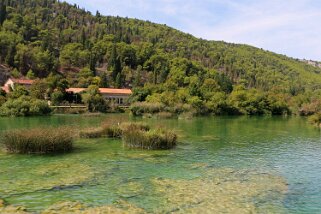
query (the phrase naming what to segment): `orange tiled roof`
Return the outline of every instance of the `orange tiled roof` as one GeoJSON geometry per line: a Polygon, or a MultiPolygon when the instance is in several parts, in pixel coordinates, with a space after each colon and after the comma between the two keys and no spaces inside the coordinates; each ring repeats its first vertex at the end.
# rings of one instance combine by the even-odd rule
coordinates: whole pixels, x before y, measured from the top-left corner
{"type": "Polygon", "coordinates": [[[100,93],[105,94],[118,94],[131,95],[132,93],[131,89],[122,89],[106,88],[99,88],[100,93]]]}
{"type": "Polygon", "coordinates": [[[15,79],[11,78],[11,80],[15,83],[25,85],[32,85],[34,82],[34,80],[22,79],[15,79]]]}
{"type": "Polygon", "coordinates": [[[67,91],[66,92],[80,93],[86,90],[86,88],[69,88],[65,90],[67,91]]]}
{"type": "MultiPolygon", "coordinates": [[[[99,88],[100,93],[103,94],[112,94],[127,95],[131,95],[132,93],[131,89],[122,89],[106,88],[99,88]]],[[[66,89],[66,92],[80,93],[86,90],[86,88],[68,88],[70,89],[66,89]]]]}

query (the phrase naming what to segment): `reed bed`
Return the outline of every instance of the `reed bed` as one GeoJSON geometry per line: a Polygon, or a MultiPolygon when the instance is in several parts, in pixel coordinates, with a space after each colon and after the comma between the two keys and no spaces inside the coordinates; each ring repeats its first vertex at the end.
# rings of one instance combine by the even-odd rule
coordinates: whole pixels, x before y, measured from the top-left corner
{"type": "Polygon", "coordinates": [[[113,138],[122,138],[123,132],[129,128],[131,128],[139,130],[147,131],[151,128],[149,126],[143,123],[127,123],[113,124],[103,123],[101,127],[97,128],[88,128],[80,131],[79,134],[80,138],[100,138],[104,137],[113,138]]]}
{"type": "Polygon", "coordinates": [[[2,135],[2,141],[1,141],[5,148],[9,153],[28,154],[43,154],[64,153],[72,151],[73,147],[73,143],[74,135],[72,129],[64,127],[59,128],[43,128],[29,129],[19,130],[5,131],[2,135]]]}
{"type": "Polygon", "coordinates": [[[135,148],[152,150],[161,149],[170,149],[175,147],[177,143],[177,136],[174,132],[166,130],[161,128],[155,129],[151,129],[149,125],[142,123],[127,123],[111,124],[104,122],[101,127],[97,128],[92,128],[86,129],[80,132],[80,137],[85,138],[99,138],[103,137],[114,138],[122,139],[125,146],[129,148],[135,148]]]}
{"type": "Polygon", "coordinates": [[[103,125],[102,128],[105,135],[110,138],[121,138],[122,136],[123,131],[121,127],[119,126],[121,125],[103,125]]]}
{"type": "Polygon", "coordinates": [[[102,128],[88,128],[83,130],[82,129],[79,133],[79,136],[82,138],[99,138],[103,137],[104,131],[102,128]]]}
{"type": "Polygon", "coordinates": [[[147,130],[140,130],[134,127],[128,127],[123,133],[123,140],[124,146],[130,148],[145,149],[149,150],[164,149],[170,149],[174,148],[177,144],[177,135],[174,133],[170,131],[163,129],[154,129],[146,131],[147,130]]]}

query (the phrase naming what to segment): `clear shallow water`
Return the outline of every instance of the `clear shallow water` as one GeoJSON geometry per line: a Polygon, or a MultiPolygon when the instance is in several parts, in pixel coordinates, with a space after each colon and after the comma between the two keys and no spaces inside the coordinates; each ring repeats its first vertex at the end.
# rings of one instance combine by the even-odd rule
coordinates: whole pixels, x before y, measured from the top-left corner
{"type": "MultiPolygon", "coordinates": [[[[156,126],[160,125],[176,130],[180,137],[180,144],[176,149],[169,151],[151,151],[129,150],[122,147],[121,141],[102,139],[76,140],[76,150],[70,154],[46,157],[42,156],[12,155],[0,152],[0,197],[12,205],[21,205],[34,212],[39,212],[58,202],[65,201],[78,201],[89,206],[96,207],[113,204],[120,199],[150,212],[164,211],[197,209],[210,210],[216,203],[225,204],[226,208],[239,207],[246,211],[248,206],[258,212],[287,213],[321,213],[321,152],[320,131],[308,124],[304,118],[260,117],[207,117],[188,120],[165,120],[147,119],[143,121],[156,126]],[[191,193],[198,196],[195,199],[191,193]],[[165,210],[164,203],[169,208],[165,210]],[[194,207],[187,207],[192,203],[194,207]]],[[[104,120],[122,121],[135,120],[124,115],[107,115],[98,117],[70,116],[57,116],[37,118],[0,118],[0,129],[27,128],[42,126],[53,126],[70,125],[76,128],[99,125],[104,120]]]]}

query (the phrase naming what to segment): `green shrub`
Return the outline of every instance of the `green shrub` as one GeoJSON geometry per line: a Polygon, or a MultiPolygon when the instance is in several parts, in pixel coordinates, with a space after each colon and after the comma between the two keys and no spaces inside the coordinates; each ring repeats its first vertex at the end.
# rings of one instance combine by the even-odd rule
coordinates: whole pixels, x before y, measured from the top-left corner
{"type": "Polygon", "coordinates": [[[123,131],[123,140],[124,146],[128,147],[129,148],[135,148],[152,150],[161,149],[170,149],[176,146],[177,142],[177,135],[173,132],[162,129],[148,130],[150,131],[139,130],[135,127],[129,127],[123,131]]]}
{"type": "Polygon", "coordinates": [[[136,102],[138,103],[133,103],[130,108],[131,112],[134,116],[141,116],[144,114],[148,113],[153,114],[158,113],[164,111],[165,107],[163,104],[159,103],[155,103],[141,102],[136,102]]]}
{"type": "Polygon", "coordinates": [[[7,131],[2,134],[2,143],[6,149],[9,153],[30,154],[42,154],[61,153],[70,152],[73,148],[73,131],[69,128],[36,128],[38,129],[18,130],[7,131]]]}
{"type": "Polygon", "coordinates": [[[315,114],[309,117],[308,120],[311,124],[319,126],[320,124],[321,126],[321,113],[316,113],[318,114],[315,114]]]}
{"type": "Polygon", "coordinates": [[[6,98],[4,96],[0,95],[0,107],[6,102],[6,98]]]}
{"type": "Polygon", "coordinates": [[[23,96],[16,99],[10,99],[1,106],[0,111],[0,116],[29,116],[46,115],[50,113],[51,111],[50,107],[49,107],[47,102],[42,100],[34,99],[28,96],[23,96]]]}

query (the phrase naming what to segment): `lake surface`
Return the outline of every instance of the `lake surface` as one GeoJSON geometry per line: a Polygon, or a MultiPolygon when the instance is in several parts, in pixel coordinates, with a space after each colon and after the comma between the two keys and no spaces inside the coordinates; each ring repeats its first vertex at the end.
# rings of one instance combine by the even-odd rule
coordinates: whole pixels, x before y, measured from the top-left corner
{"type": "Polygon", "coordinates": [[[211,213],[215,212],[240,213],[321,213],[321,141],[319,129],[310,126],[304,118],[290,117],[207,117],[188,120],[172,119],[168,120],[131,118],[126,115],[105,115],[97,117],[90,117],[69,115],[34,118],[0,118],[0,130],[46,126],[72,126],[77,129],[99,126],[101,122],[107,120],[119,122],[130,120],[143,121],[154,126],[163,126],[178,132],[180,144],[175,149],[168,151],[153,151],[131,150],[123,148],[121,140],[99,139],[86,140],[80,139],[75,142],[75,151],[69,154],[50,156],[13,155],[0,151],[0,198],[12,205],[25,207],[28,211],[38,213],[47,209],[47,211],[72,209],[76,210],[105,209],[140,213],[144,212],[157,213],[171,212],[186,213],[211,213]]]}

